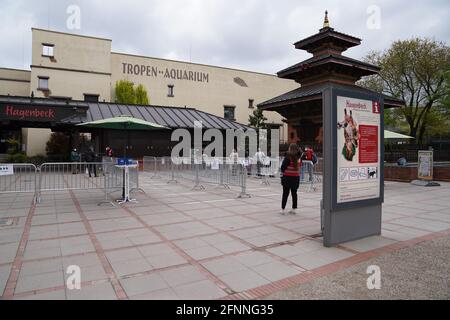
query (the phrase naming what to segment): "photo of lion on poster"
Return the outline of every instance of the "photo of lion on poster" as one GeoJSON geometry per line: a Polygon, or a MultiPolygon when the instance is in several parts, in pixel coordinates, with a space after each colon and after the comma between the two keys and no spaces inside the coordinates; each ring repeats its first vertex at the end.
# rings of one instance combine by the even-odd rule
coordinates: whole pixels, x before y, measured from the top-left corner
{"type": "Polygon", "coordinates": [[[348,114],[346,109],[344,109],[344,113],[345,113],[343,121],[338,123],[338,129],[343,129],[344,133],[344,138],[345,142],[342,150],[342,154],[345,159],[349,161],[353,161],[353,159],[357,152],[359,136],[358,127],[351,110],[348,114]]]}

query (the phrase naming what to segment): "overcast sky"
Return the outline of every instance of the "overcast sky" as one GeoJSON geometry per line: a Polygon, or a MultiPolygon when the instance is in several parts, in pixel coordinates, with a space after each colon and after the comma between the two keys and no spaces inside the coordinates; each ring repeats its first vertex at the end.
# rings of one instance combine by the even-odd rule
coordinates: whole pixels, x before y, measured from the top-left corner
{"type": "Polygon", "coordinates": [[[330,24],[335,30],[362,38],[362,45],[344,53],[354,58],[361,58],[371,50],[387,48],[393,41],[417,36],[432,37],[450,44],[450,2],[446,0],[404,0],[228,0],[49,0],[0,0],[0,67],[29,69],[31,57],[31,28],[35,27],[112,39],[113,51],[208,64],[269,73],[273,73],[307,58],[308,54],[294,49],[293,43],[317,32],[322,26],[325,8],[329,11],[330,24]],[[68,29],[66,9],[71,5],[77,5],[81,10],[80,29],[68,29]]]}

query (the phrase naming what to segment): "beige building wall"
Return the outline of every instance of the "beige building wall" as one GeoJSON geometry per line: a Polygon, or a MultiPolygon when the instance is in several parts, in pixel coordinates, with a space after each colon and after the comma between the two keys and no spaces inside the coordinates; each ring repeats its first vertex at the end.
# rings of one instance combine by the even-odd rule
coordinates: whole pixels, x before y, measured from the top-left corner
{"type": "MultiPolygon", "coordinates": [[[[190,107],[224,117],[224,106],[235,106],[235,121],[248,125],[248,117],[255,110],[258,103],[297,88],[298,84],[293,81],[281,79],[273,75],[220,67],[111,52],[111,40],[32,28],[32,58],[31,71],[7,69],[0,69],[0,94],[27,96],[33,93],[37,97],[69,97],[75,100],[84,100],[84,94],[99,94],[99,101],[114,101],[114,90],[116,81],[123,79],[131,80],[135,85],[142,84],[146,87],[149,94],[150,104],[163,106],[190,107]],[[38,77],[48,77],[49,90],[39,90],[38,77]],[[43,45],[53,45],[53,56],[49,57],[43,54],[43,45]],[[173,86],[174,97],[170,97],[168,93],[168,85],[173,86]],[[253,108],[249,107],[249,100],[253,100],[253,108]]],[[[27,155],[31,156],[45,153],[45,145],[51,133],[50,129],[31,129],[23,128],[24,143],[27,147],[27,155]]],[[[287,140],[287,126],[280,115],[274,112],[264,112],[269,123],[284,124],[280,139],[287,140]]]]}
{"type": "MultiPolygon", "coordinates": [[[[32,28],[32,60],[30,81],[27,96],[33,92],[36,97],[69,97],[75,100],[84,100],[84,94],[99,94],[99,101],[110,101],[111,73],[111,40],[71,34],[32,28]],[[43,91],[38,88],[38,77],[48,77],[49,91],[43,91]],[[53,57],[43,56],[43,45],[53,45],[53,57]]],[[[29,128],[23,137],[26,137],[27,155],[31,156],[45,154],[45,147],[52,131],[48,129],[41,129],[29,128]]]]}
{"type": "Polygon", "coordinates": [[[27,96],[30,94],[30,83],[31,71],[5,68],[0,68],[0,95],[4,95],[27,96]]]}
{"type": "Polygon", "coordinates": [[[32,28],[32,60],[31,83],[30,90],[33,91],[36,97],[54,96],[60,96],[71,97],[72,99],[83,100],[85,94],[99,94],[100,101],[110,101],[111,52],[111,40],[107,39],[76,35],[32,28]],[[39,91],[38,84],[38,77],[49,77],[49,92],[39,91]],[[43,56],[43,45],[53,45],[53,57],[43,56]]]}
{"type": "MultiPolygon", "coordinates": [[[[114,84],[119,80],[124,79],[132,81],[135,85],[142,84],[148,89],[150,104],[168,106],[188,106],[223,117],[224,113],[224,106],[235,106],[235,118],[237,122],[248,124],[249,115],[253,113],[259,103],[298,87],[298,84],[293,81],[281,79],[273,75],[205,65],[175,61],[117,53],[112,53],[111,58],[112,84],[111,95],[114,100],[114,84]],[[174,85],[174,97],[168,97],[168,85],[174,85]],[[249,99],[254,101],[253,108],[249,108],[249,99]]],[[[282,117],[274,112],[265,112],[268,122],[282,124],[282,117]]],[[[284,138],[287,139],[287,126],[284,124],[284,138]]]]}

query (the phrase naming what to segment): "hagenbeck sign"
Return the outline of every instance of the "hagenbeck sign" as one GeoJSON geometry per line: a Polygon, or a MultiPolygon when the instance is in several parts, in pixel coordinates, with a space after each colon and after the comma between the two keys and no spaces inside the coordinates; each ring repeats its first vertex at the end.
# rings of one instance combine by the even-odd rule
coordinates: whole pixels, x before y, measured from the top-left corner
{"type": "Polygon", "coordinates": [[[0,120],[17,120],[22,121],[45,122],[56,122],[74,115],[78,113],[71,108],[63,106],[59,107],[24,105],[4,104],[0,104],[0,120]]]}
{"type": "Polygon", "coordinates": [[[139,64],[134,64],[123,62],[122,65],[122,74],[132,75],[152,77],[160,77],[168,79],[177,80],[183,80],[187,81],[209,83],[209,74],[207,73],[201,72],[182,69],[168,68],[159,68],[154,66],[139,64]]]}

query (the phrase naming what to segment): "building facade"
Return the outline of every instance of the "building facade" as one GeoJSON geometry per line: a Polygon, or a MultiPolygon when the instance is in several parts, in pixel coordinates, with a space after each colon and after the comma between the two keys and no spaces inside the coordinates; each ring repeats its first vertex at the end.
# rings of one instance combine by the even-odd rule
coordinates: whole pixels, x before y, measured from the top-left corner
{"type": "MultiPolygon", "coordinates": [[[[47,98],[81,100],[93,102],[114,102],[115,98],[114,91],[116,82],[123,79],[132,81],[136,85],[142,84],[147,90],[151,105],[189,107],[242,123],[247,125],[249,116],[256,108],[257,104],[270,98],[299,87],[295,81],[278,78],[274,75],[206,65],[112,52],[110,39],[78,35],[32,28],[32,58],[30,71],[4,68],[0,68],[0,95],[23,96],[33,96],[37,98],[47,98]]],[[[21,128],[21,138],[24,151],[30,156],[45,153],[45,144],[51,134],[51,129],[21,128]]],[[[264,113],[268,119],[268,123],[275,127],[281,126],[280,140],[287,140],[287,127],[282,116],[275,112],[268,111],[264,113]]],[[[3,131],[1,139],[11,134],[3,131]]]]}

